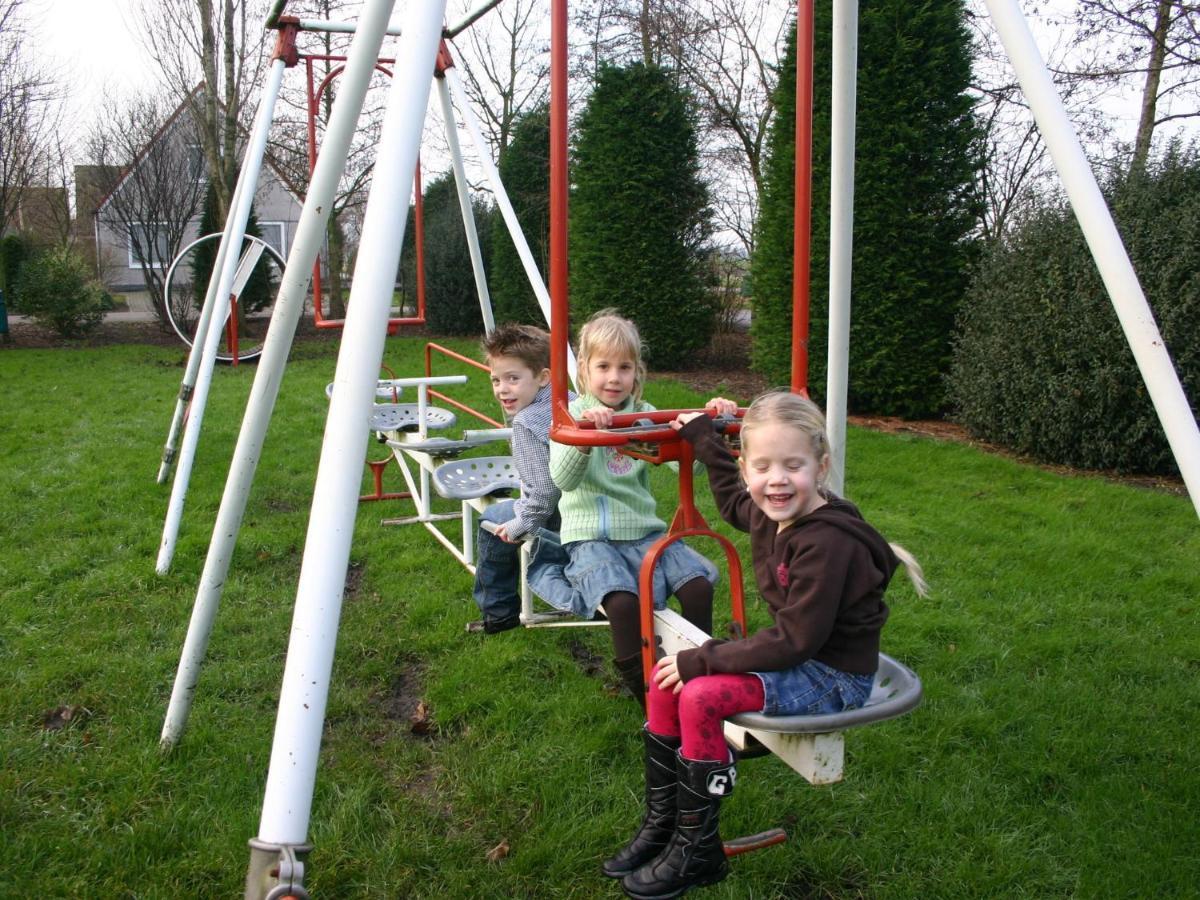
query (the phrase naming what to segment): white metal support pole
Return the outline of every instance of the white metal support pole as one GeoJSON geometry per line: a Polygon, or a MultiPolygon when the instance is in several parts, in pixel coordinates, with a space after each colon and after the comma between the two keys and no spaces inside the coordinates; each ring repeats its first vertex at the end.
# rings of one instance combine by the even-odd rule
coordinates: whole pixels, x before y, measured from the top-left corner
{"type": "MultiPolygon", "coordinates": [[[[157,484],[166,484],[174,467],[178,452],[178,443],[189,404],[192,397],[207,335],[214,312],[221,274],[232,245],[232,232],[235,228],[235,216],[228,216],[215,259],[204,302],[201,308],[169,429],[157,477],[157,484]]],[[[245,173],[239,177],[231,203],[231,208],[236,209],[246,184],[245,173]]]]}
{"type": "Polygon", "coordinates": [[[366,4],[347,62],[283,275],[220,505],[161,736],[162,747],[169,748],[176,743],[184,730],[252,483],[294,335],[304,304],[313,266],[325,237],[326,225],[362,107],[375,67],[394,0],[371,0],[366,4]]]}
{"type": "Polygon", "coordinates": [[[439,98],[443,114],[458,196],[485,331],[490,334],[496,327],[482,257],[463,159],[457,133],[456,123],[448,86],[444,77],[438,77],[437,81],[439,98]]]}
{"type": "MultiPolygon", "coordinates": [[[[458,100],[463,122],[471,137],[485,175],[493,190],[497,205],[505,222],[548,328],[550,323],[551,305],[549,293],[497,170],[490,157],[490,151],[483,139],[455,68],[445,69],[445,80],[449,85],[453,98],[458,100]]],[[[568,344],[567,359],[569,376],[573,385],[577,382],[577,365],[573,350],[568,344]]]]}
{"type": "Polygon", "coordinates": [[[985,0],[988,8],[1059,174],[1146,385],[1194,505],[1200,515],[1200,430],[1109,210],[1024,17],[1015,0],[985,0]]]}
{"type": "Polygon", "coordinates": [[[283,848],[303,846],[307,835],[338,625],[357,507],[361,467],[369,435],[367,424],[381,361],[395,278],[446,0],[408,5],[396,53],[396,68],[379,146],[378,159],[367,207],[317,475],[286,663],[258,837],[252,846],[277,845],[283,848]]]}
{"type": "Polygon", "coordinates": [[[236,204],[230,210],[218,252],[219,270],[215,265],[205,306],[209,318],[197,332],[189,361],[196,356],[196,349],[203,345],[185,427],[156,566],[157,574],[166,574],[172,560],[215,363],[218,344],[222,335],[222,328],[212,323],[224,321],[251,206],[269,132],[275,101],[278,96],[285,67],[283,59],[277,59],[272,65],[262,101],[257,112],[254,127],[244,155],[244,163],[235,192],[236,204]],[[213,279],[217,282],[214,292],[213,279]]]}
{"type": "Polygon", "coordinates": [[[832,458],[829,486],[836,494],[844,491],[848,370],[852,269],[858,3],[854,0],[839,0],[833,4],[831,163],[829,329],[827,375],[826,423],[832,458]]]}

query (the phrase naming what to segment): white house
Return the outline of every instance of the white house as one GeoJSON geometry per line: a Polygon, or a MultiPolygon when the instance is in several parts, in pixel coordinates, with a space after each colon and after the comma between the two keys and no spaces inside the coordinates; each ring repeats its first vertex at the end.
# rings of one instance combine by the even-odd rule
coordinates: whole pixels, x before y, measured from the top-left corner
{"type": "MultiPolygon", "coordinates": [[[[76,181],[77,212],[81,227],[90,219],[99,278],[112,295],[122,295],[131,309],[153,309],[147,279],[160,284],[177,253],[201,234],[199,229],[207,183],[207,171],[198,141],[194,135],[186,103],[181,103],[129,166],[114,177],[110,167],[96,166],[78,167],[76,181]],[[109,190],[98,189],[98,182],[109,190]]],[[[254,213],[263,239],[285,260],[297,227],[303,203],[269,155],[263,161],[254,196],[254,213]]]]}

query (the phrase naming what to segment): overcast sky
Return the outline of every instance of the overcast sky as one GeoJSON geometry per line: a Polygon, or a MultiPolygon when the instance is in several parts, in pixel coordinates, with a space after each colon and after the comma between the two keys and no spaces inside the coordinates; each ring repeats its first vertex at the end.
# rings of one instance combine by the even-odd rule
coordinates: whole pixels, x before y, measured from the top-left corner
{"type": "Polygon", "coordinates": [[[36,45],[40,59],[55,68],[71,92],[72,121],[83,124],[91,120],[90,112],[107,92],[125,93],[150,83],[154,77],[154,66],[131,33],[131,0],[28,0],[31,24],[36,28],[36,45]]]}

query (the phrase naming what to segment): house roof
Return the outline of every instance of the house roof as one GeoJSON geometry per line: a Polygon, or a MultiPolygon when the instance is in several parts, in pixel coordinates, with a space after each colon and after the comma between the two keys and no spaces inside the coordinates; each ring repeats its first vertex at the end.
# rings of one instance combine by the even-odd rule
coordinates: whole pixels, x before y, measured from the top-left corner
{"type": "MultiPolygon", "coordinates": [[[[188,107],[188,103],[204,89],[204,82],[200,82],[173,111],[137,155],[130,165],[126,167],[111,189],[103,196],[91,214],[97,217],[108,204],[114,195],[120,191],[128,179],[144,161],[152,146],[164,137],[182,118],[188,107]]],[[[303,199],[285,175],[281,168],[268,152],[264,151],[264,161],[270,168],[283,187],[299,204],[303,205],[303,199]]],[[[244,130],[239,127],[240,136],[245,137],[244,130]]]]}

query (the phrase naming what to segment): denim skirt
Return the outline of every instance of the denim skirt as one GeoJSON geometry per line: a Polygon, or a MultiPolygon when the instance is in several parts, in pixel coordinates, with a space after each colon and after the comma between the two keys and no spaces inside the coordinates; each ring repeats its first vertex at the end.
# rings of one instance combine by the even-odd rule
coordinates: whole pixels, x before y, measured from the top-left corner
{"type": "MultiPolygon", "coordinates": [[[[531,589],[550,605],[584,618],[592,618],[604,597],[615,591],[625,591],[638,596],[640,565],[653,543],[663,535],[660,531],[635,541],[575,541],[557,548],[551,546],[547,535],[539,535],[538,545],[533,548],[528,576],[531,589]]],[[[665,609],[667,597],[689,581],[702,577],[714,584],[719,574],[714,564],[679,541],[670,543],[659,559],[654,573],[653,590],[655,609],[665,609]]]]}
{"type": "Polygon", "coordinates": [[[813,715],[835,713],[863,706],[870,696],[875,676],[844,672],[815,660],[807,660],[794,668],[779,671],[753,672],[763,684],[765,700],[762,712],[768,715],[813,715]]]}

